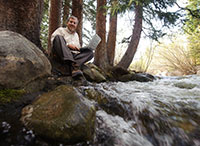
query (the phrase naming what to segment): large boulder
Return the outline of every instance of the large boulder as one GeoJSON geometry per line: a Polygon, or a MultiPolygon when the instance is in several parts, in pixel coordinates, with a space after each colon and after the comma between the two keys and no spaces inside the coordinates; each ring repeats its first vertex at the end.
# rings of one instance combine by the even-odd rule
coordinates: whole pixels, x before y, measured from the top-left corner
{"type": "Polygon", "coordinates": [[[123,68],[119,67],[116,66],[116,67],[111,68],[110,73],[111,71],[112,76],[114,79],[115,80],[123,82],[134,81],[145,82],[152,81],[156,78],[155,77],[149,74],[145,73],[137,73],[134,71],[129,71],[123,68]]]}
{"type": "Polygon", "coordinates": [[[102,74],[100,69],[98,67],[91,63],[90,63],[85,66],[83,66],[83,70],[82,68],[84,75],[88,81],[100,83],[100,82],[104,82],[106,81],[106,77],[102,74]]]}
{"type": "Polygon", "coordinates": [[[21,120],[28,128],[33,130],[36,134],[49,139],[56,141],[60,141],[65,143],[70,144],[87,141],[93,139],[94,128],[95,122],[95,113],[96,113],[94,105],[87,99],[82,96],[73,86],[69,85],[61,85],[54,90],[44,94],[37,98],[38,99],[31,104],[22,109],[22,115],[21,120]]]}
{"type": "Polygon", "coordinates": [[[50,74],[51,72],[51,65],[49,61],[42,51],[38,48],[32,43],[24,37],[21,35],[17,33],[9,31],[0,31],[0,87],[3,88],[21,88],[25,86],[30,82],[37,79],[50,74]]]}

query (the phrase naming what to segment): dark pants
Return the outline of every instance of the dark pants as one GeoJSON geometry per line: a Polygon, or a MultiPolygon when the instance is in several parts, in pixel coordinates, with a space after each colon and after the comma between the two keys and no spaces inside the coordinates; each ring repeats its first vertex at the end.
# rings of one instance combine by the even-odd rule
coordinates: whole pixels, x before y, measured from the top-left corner
{"type": "MultiPolygon", "coordinates": [[[[93,51],[91,49],[87,48],[81,49],[81,52],[77,53],[73,53],[71,49],[66,46],[66,42],[62,36],[56,35],[53,41],[52,51],[51,49],[51,55],[54,63],[55,63],[54,61],[56,61],[58,65],[56,65],[61,67],[61,66],[69,68],[66,72],[71,72],[71,68],[70,68],[72,63],[74,63],[81,67],[82,65],[93,58],[93,51]]],[[[67,75],[70,75],[72,73],[67,73],[67,75]]],[[[64,72],[66,71],[61,71],[64,72]]],[[[63,72],[62,74],[64,74],[63,72]]]]}
{"type": "Polygon", "coordinates": [[[80,66],[81,66],[85,63],[93,58],[93,51],[91,49],[87,48],[81,49],[81,52],[77,53],[73,53],[71,49],[66,46],[66,42],[62,36],[57,35],[54,39],[53,44],[52,51],[53,55],[56,55],[63,63],[68,62],[73,62],[79,65],[80,66]]]}

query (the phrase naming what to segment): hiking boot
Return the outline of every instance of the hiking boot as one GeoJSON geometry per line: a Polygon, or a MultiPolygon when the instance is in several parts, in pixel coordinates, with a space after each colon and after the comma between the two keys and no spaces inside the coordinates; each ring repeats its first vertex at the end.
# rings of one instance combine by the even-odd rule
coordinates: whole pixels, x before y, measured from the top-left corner
{"type": "Polygon", "coordinates": [[[72,76],[73,78],[83,76],[83,75],[82,71],[81,71],[79,66],[76,64],[72,64],[72,76]]]}

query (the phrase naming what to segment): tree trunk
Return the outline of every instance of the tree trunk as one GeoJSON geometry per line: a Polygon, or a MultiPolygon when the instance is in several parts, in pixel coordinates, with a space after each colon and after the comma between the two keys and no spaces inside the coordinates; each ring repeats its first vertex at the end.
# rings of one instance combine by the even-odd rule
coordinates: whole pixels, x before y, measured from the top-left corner
{"type": "Polygon", "coordinates": [[[135,10],[135,22],[132,35],[130,43],[127,50],[124,55],[120,61],[117,66],[121,67],[125,69],[129,69],[128,68],[130,65],[132,61],[137,50],[138,45],[140,40],[142,28],[143,9],[144,8],[140,5],[136,5],[135,10]]]}
{"type": "Polygon", "coordinates": [[[61,14],[62,0],[51,0],[50,3],[50,10],[49,23],[49,27],[48,42],[48,49],[50,52],[51,44],[51,36],[54,31],[59,27],[60,27],[61,21],[61,14]]]}
{"type": "Polygon", "coordinates": [[[104,7],[106,4],[106,0],[97,0],[97,8],[96,25],[96,33],[100,36],[101,40],[101,41],[97,48],[96,49],[95,53],[94,62],[97,66],[103,69],[106,69],[108,65],[108,62],[106,48],[106,9],[104,7]]]}
{"type": "Polygon", "coordinates": [[[66,22],[69,16],[70,12],[70,0],[64,0],[63,9],[63,17],[62,21],[63,19],[63,24],[61,24],[65,27],[66,26],[66,22]]]}
{"type": "Polygon", "coordinates": [[[26,37],[26,38],[32,42],[41,49],[40,34],[40,26],[42,18],[42,14],[43,10],[44,2],[43,0],[17,0],[1,0],[0,3],[0,31],[7,30],[13,31],[21,34],[26,37]]]}
{"type": "Polygon", "coordinates": [[[73,0],[72,3],[72,15],[76,16],[78,18],[79,22],[77,29],[77,32],[79,35],[80,44],[82,45],[82,25],[83,21],[82,23],[83,19],[83,0],[73,0]]]}
{"type": "MultiPolygon", "coordinates": [[[[109,22],[110,24],[108,36],[107,43],[107,48],[108,62],[110,66],[113,66],[114,62],[115,51],[116,41],[117,25],[117,13],[113,13],[113,10],[111,10],[110,18],[110,22],[109,22]]],[[[113,8],[117,3],[117,0],[113,0],[111,1],[112,3],[113,8]]]]}

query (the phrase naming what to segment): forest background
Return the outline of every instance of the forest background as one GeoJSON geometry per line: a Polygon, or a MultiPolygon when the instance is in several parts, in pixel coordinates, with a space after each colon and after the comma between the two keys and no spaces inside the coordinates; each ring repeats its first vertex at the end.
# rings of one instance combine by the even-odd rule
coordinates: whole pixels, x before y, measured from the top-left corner
{"type": "Polygon", "coordinates": [[[71,15],[77,16],[80,22],[77,31],[80,37],[81,44],[85,44],[91,37],[95,32],[100,36],[102,40],[95,52],[94,63],[100,68],[107,70],[115,66],[138,71],[147,72],[154,74],[177,75],[196,74],[200,64],[200,20],[200,0],[186,0],[182,1],[174,0],[89,0],[32,0],[31,2],[27,0],[22,1],[18,0],[15,1],[10,0],[6,1],[0,1],[0,30],[11,30],[19,33],[23,35],[35,44],[42,50],[48,54],[51,47],[49,41],[51,35],[59,26],[65,26],[67,17],[71,15]],[[139,50],[147,50],[141,55],[141,59],[134,59],[136,52],[142,52],[139,50]],[[126,17],[129,16],[128,22],[123,22],[126,17]],[[176,30],[176,33],[168,33],[172,30],[176,30]],[[128,33],[119,27],[121,26],[125,29],[128,33]],[[144,37],[146,41],[141,41],[144,37]],[[148,46],[148,41],[151,44],[148,46]],[[131,24],[128,26],[124,24],[131,24]]]}

